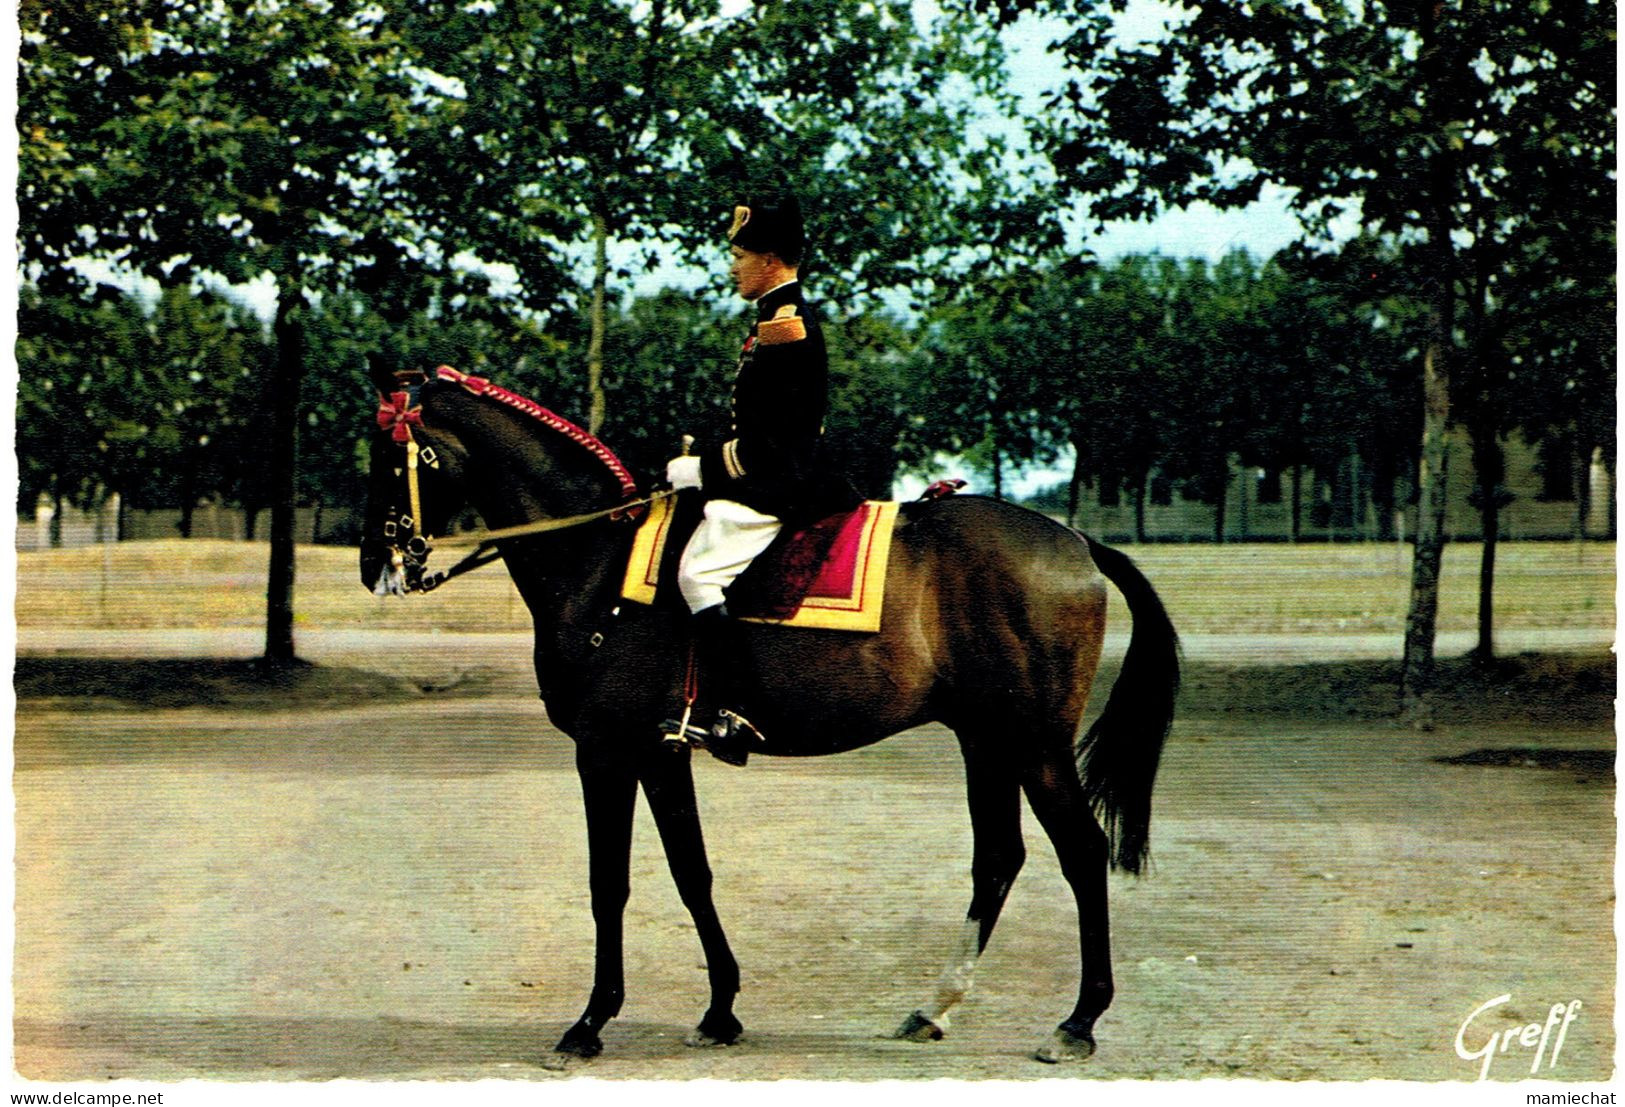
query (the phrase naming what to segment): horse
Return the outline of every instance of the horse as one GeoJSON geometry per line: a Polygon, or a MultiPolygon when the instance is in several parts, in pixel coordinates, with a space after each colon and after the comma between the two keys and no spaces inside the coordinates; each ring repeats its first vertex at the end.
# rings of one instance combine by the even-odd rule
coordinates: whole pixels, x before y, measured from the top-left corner
{"type": "MultiPolygon", "coordinates": [[[[1139,875],[1147,859],[1152,785],[1173,717],[1180,667],[1178,636],[1153,586],[1126,555],[1036,513],[995,499],[962,495],[901,505],[887,568],[884,619],[874,634],[741,623],[744,659],[752,676],[737,708],[761,730],[764,756],[819,756],[855,749],[932,721],[952,729],[963,757],[973,835],[970,905],[934,994],[905,1018],[892,1036],[922,1042],[944,1037],[952,1008],[964,999],[1025,855],[1021,827],[1022,793],[1052,844],[1077,906],[1082,975],[1075,1007],[1032,1055],[1044,1062],[1080,1061],[1095,1052],[1094,1024],[1113,999],[1107,896],[1108,867],[1139,875]],[[1102,650],[1109,580],[1126,598],[1133,627],[1119,674],[1096,721],[1078,738],[1102,650]]],[[[484,557],[500,556],[534,619],[536,678],[549,717],[574,743],[589,839],[588,874],[596,942],[592,986],[585,1010],[555,1046],[557,1064],[600,1054],[602,1030],[624,1003],[623,913],[629,894],[630,839],[637,791],[646,795],[681,900],[693,918],[708,973],[709,1004],[687,1044],[731,1045],[743,1030],[733,1011],[740,973],[712,898],[712,874],[698,816],[688,748],[663,742],[660,729],[688,680],[687,613],[627,603],[618,597],[640,500],[637,482],[604,443],[540,405],[478,378],[442,367],[433,374],[371,374],[381,394],[360,551],[361,582],[381,594],[434,586],[426,561],[448,521],[472,508],[489,530],[484,557]]]]}

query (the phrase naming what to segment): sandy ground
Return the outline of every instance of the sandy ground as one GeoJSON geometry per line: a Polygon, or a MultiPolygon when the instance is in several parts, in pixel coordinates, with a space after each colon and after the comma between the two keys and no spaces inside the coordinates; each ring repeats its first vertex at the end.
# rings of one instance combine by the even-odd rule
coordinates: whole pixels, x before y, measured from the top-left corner
{"type": "MultiPolygon", "coordinates": [[[[1075,913],[1050,849],[1029,817],[1029,860],[948,1040],[921,1046],[882,1038],[930,992],[969,898],[970,833],[957,754],[948,732],[928,727],[857,753],[801,763],[756,759],[742,771],[706,760],[696,770],[722,910],[744,972],[739,1046],[698,1052],[680,1044],[706,1001],[700,951],[640,807],[627,929],[628,1000],[599,1060],[559,1073],[541,1064],[586,997],[592,968],[584,831],[570,748],[527,692],[526,643],[461,635],[443,651],[403,648],[402,639],[351,633],[304,639],[316,659],[407,676],[484,667],[480,696],[407,698],[348,708],[115,710],[64,701],[24,701],[17,716],[15,1067],[33,1079],[207,1080],[688,1078],[1321,1079],[1471,1080],[1479,1065],[1456,1056],[1457,1030],[1481,1004],[1510,994],[1466,1029],[1470,1049],[1579,999],[1551,1079],[1598,1082],[1612,1076],[1614,780],[1582,770],[1443,765],[1433,758],[1489,747],[1613,748],[1606,722],[1450,724],[1422,735],[1379,722],[1184,716],[1159,775],[1150,877],[1111,879],[1117,1000],[1098,1027],[1100,1053],[1083,1066],[1042,1067],[1027,1057],[1069,1007],[1076,984],[1075,913]]],[[[232,638],[54,638],[24,631],[18,650],[230,656],[232,638]]],[[[1493,1079],[1527,1078],[1534,1051],[1515,1041],[1491,1066],[1493,1079]]],[[[1302,655],[1313,643],[1260,640],[1249,656],[1302,655]]]]}

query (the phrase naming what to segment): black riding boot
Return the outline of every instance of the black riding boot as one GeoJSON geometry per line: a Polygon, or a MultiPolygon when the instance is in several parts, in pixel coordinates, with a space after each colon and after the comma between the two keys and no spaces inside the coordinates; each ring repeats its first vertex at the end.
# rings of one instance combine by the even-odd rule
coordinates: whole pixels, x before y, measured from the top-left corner
{"type": "Polygon", "coordinates": [[[694,614],[689,623],[693,636],[695,669],[698,681],[698,699],[711,706],[716,717],[709,727],[694,724],[694,720],[685,728],[675,722],[665,725],[667,740],[702,746],[720,760],[733,765],[745,765],[751,747],[764,740],[756,728],[737,711],[741,688],[740,676],[744,660],[744,650],[737,624],[728,616],[724,605],[716,605],[694,614]]]}

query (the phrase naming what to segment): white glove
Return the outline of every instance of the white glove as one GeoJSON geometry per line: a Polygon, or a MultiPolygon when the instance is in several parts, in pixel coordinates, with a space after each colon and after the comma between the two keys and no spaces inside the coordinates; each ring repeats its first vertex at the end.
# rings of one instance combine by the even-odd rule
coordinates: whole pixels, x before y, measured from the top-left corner
{"type": "Polygon", "coordinates": [[[702,486],[701,462],[699,457],[686,455],[675,458],[668,462],[666,473],[667,482],[675,489],[698,488],[702,486]]]}

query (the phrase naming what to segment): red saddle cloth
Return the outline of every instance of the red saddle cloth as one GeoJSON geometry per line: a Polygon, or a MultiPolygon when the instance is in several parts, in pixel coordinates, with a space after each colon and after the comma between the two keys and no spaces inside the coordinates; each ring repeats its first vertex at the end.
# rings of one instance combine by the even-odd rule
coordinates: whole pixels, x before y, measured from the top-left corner
{"type": "MultiPolygon", "coordinates": [[[[805,527],[781,533],[728,590],[728,606],[737,618],[793,626],[871,632],[879,629],[891,537],[899,504],[889,501],[867,501],[851,512],[831,516],[805,527]]],[[[641,525],[629,559],[622,596],[645,604],[674,593],[675,564],[697,521],[698,512],[677,511],[670,499],[659,502],[641,525]]]]}

